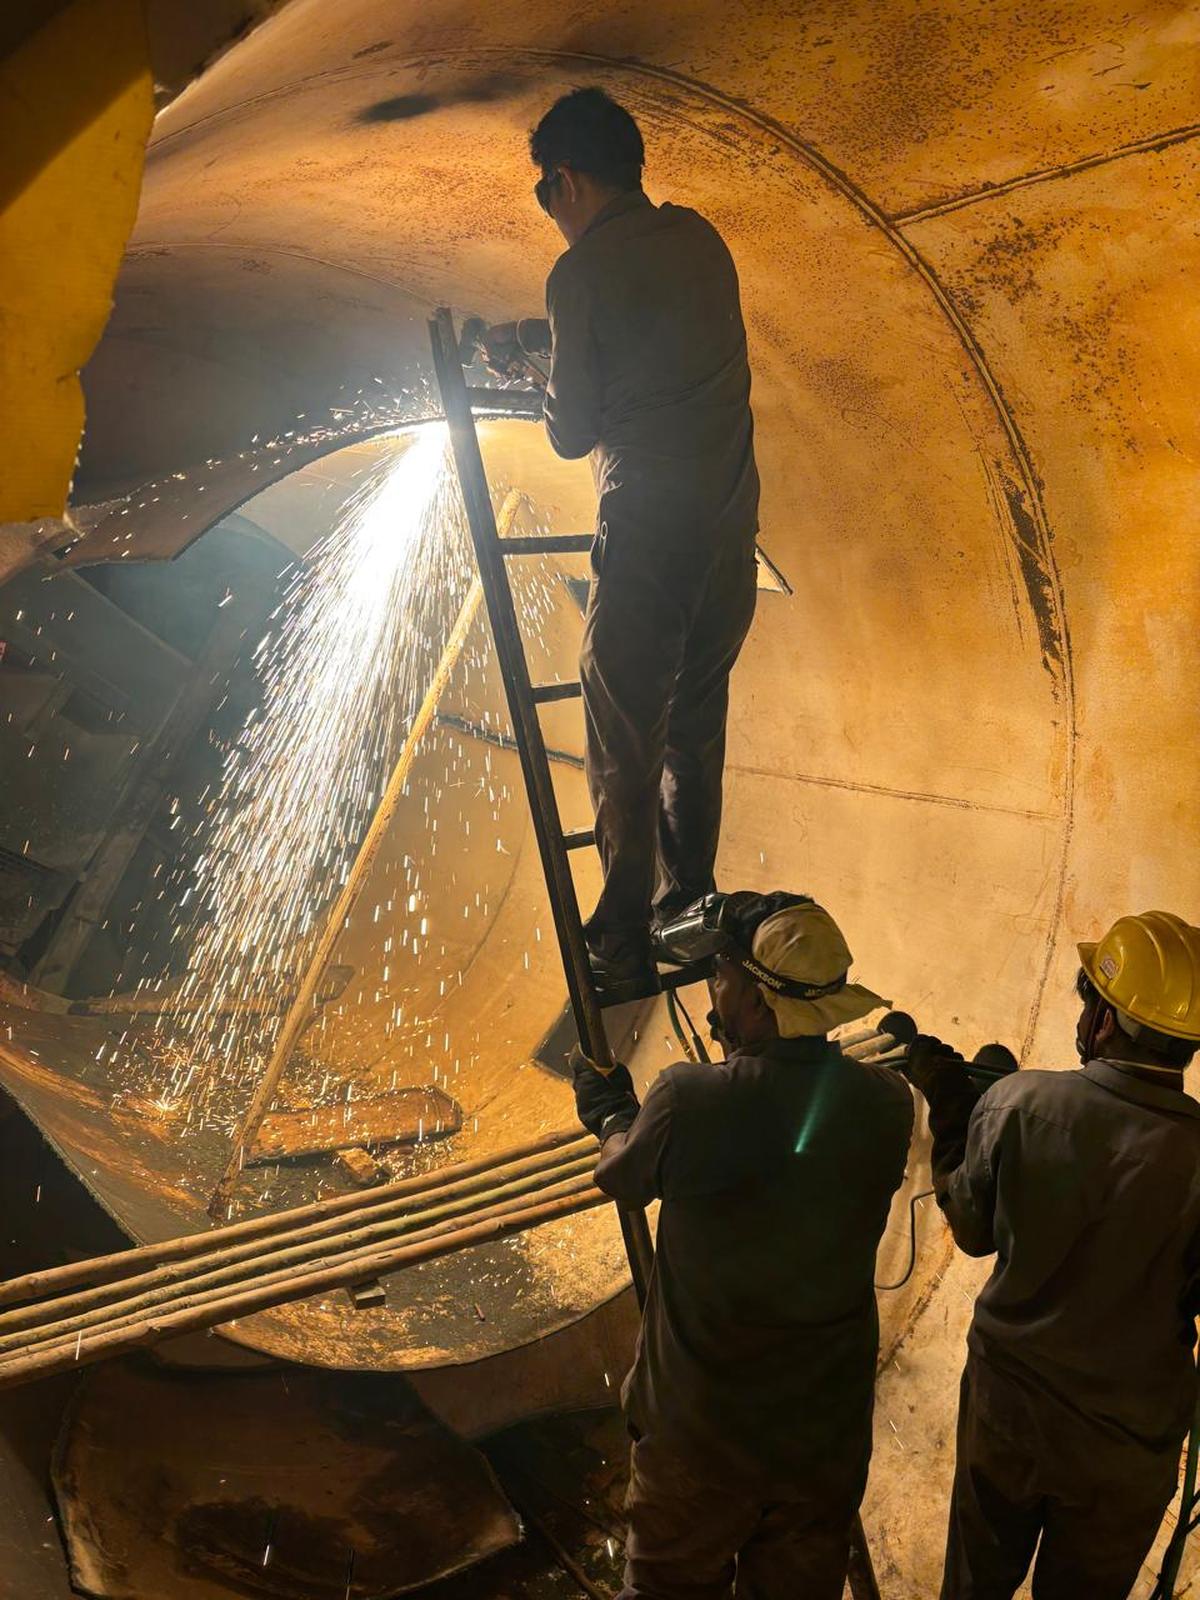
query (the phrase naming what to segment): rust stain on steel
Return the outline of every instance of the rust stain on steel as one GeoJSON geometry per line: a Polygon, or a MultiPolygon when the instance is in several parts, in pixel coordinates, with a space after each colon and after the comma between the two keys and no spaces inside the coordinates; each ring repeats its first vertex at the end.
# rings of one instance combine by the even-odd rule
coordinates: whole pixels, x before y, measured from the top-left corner
{"type": "Polygon", "coordinates": [[[409,1088],[364,1100],[350,1100],[338,1105],[306,1108],[269,1114],[264,1120],[247,1164],[330,1153],[358,1146],[370,1149],[448,1136],[458,1132],[462,1125],[462,1108],[453,1098],[434,1086],[409,1088]]]}

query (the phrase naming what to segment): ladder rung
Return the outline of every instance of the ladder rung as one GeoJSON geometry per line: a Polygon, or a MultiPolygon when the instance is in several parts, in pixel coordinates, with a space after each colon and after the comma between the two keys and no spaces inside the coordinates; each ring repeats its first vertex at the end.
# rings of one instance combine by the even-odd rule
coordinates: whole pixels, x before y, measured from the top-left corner
{"type": "Polygon", "coordinates": [[[479,386],[467,386],[468,401],[472,408],[533,418],[541,418],[543,411],[543,397],[541,391],[516,389],[510,390],[479,386]]]}
{"type": "Polygon", "coordinates": [[[562,835],[562,842],[565,849],[569,851],[590,846],[595,843],[595,829],[585,828],[564,831],[562,835]]]}
{"type": "Polygon", "coordinates": [[[579,535],[524,536],[501,539],[499,544],[504,556],[529,555],[543,553],[585,553],[590,551],[595,538],[591,534],[579,535]]]}
{"type": "Polygon", "coordinates": [[[581,697],[581,684],[577,681],[572,682],[550,683],[532,686],[531,692],[533,701],[538,704],[560,701],[581,697]]]}
{"type": "Polygon", "coordinates": [[[662,992],[660,987],[651,987],[649,982],[641,992],[616,998],[606,995],[602,989],[598,992],[598,1002],[602,1010],[609,1009],[655,998],[662,992]]]}

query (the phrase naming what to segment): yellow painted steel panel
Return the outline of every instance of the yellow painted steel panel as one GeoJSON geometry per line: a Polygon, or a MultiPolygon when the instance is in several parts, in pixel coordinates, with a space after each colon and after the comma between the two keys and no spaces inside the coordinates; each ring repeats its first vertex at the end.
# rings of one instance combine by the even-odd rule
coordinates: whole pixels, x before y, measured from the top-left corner
{"type": "Polygon", "coordinates": [[[83,404],[78,375],[104,329],[112,305],[112,286],[138,204],[145,143],[154,111],[142,8],[137,0],[74,0],[29,35],[0,65],[0,439],[0,524],[61,516],[68,496],[83,423],[83,404]]]}

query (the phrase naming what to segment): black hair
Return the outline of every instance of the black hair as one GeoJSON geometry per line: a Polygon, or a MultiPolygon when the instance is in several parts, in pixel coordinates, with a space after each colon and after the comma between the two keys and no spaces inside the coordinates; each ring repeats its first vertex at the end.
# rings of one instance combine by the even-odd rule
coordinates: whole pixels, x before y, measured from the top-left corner
{"type": "MultiPolygon", "coordinates": [[[[1161,1064],[1182,1070],[1189,1065],[1197,1049],[1196,1041],[1166,1034],[1141,1023],[1135,1040],[1131,1040],[1139,1050],[1157,1059],[1161,1064]]],[[[1097,1001],[1115,1012],[1117,1008],[1104,997],[1082,966],[1076,977],[1075,988],[1080,1000],[1086,1004],[1097,1001]]]]}
{"type": "Polygon", "coordinates": [[[534,163],[540,166],[545,177],[562,165],[586,173],[604,184],[622,191],[639,189],[645,157],[643,139],[633,116],[598,87],[579,88],[556,100],[530,135],[530,151],[534,163]]]}

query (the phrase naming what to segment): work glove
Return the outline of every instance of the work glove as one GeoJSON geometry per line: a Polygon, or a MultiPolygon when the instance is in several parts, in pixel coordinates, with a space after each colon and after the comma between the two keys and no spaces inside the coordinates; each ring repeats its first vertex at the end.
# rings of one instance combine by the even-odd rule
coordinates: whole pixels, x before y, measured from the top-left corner
{"type": "Polygon", "coordinates": [[[626,1067],[618,1063],[608,1075],[603,1074],[577,1047],[570,1057],[578,1118],[584,1128],[602,1142],[615,1133],[626,1131],[636,1118],[639,1108],[631,1077],[626,1067]]]}
{"type": "Polygon", "coordinates": [[[513,364],[519,361],[522,354],[517,335],[517,322],[509,322],[489,325],[480,332],[477,346],[485,363],[496,375],[507,376],[513,364]]]}
{"type": "Polygon", "coordinates": [[[971,1116],[984,1090],[970,1079],[965,1058],[952,1047],[933,1036],[918,1034],[909,1046],[906,1060],[901,1070],[925,1097],[929,1108],[929,1124],[932,1140],[931,1166],[935,1191],[940,1202],[951,1177],[963,1161],[971,1116]]]}
{"type": "Polygon", "coordinates": [[[951,1046],[933,1036],[918,1033],[910,1043],[901,1070],[932,1104],[940,1089],[955,1076],[954,1069],[965,1068],[965,1058],[951,1046]],[[950,1078],[943,1076],[949,1072],[950,1078]]]}
{"type": "Polygon", "coordinates": [[[549,323],[542,319],[527,318],[517,321],[485,325],[475,318],[463,334],[478,352],[487,368],[497,377],[507,380],[523,380],[545,385],[545,376],[531,357],[549,357],[550,349],[549,323]]]}

